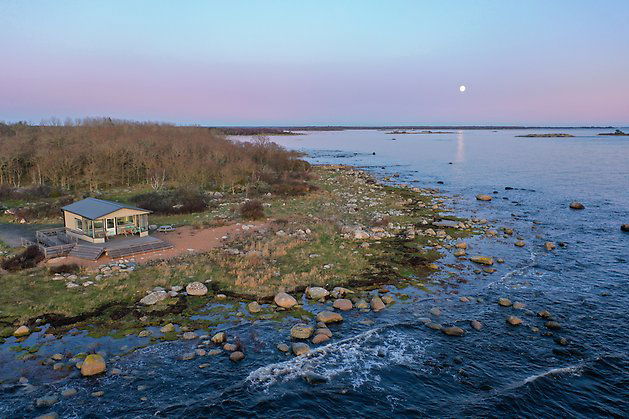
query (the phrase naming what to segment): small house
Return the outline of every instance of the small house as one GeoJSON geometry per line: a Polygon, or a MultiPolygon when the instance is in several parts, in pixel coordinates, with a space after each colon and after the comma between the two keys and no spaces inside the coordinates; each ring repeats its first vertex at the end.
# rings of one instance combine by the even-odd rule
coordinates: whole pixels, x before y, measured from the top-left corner
{"type": "Polygon", "coordinates": [[[126,236],[133,235],[144,237],[148,235],[148,215],[152,211],[120,203],[93,198],[87,198],[62,207],[64,222],[67,234],[76,238],[94,243],[103,243],[110,238],[122,235],[126,236]]]}

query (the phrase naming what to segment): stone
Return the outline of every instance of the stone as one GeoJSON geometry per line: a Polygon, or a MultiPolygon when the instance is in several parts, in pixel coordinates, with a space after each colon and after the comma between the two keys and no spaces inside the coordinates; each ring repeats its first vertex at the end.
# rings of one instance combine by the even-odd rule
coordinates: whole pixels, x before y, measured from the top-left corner
{"type": "Polygon", "coordinates": [[[63,359],[64,358],[62,354],[58,353],[51,355],[51,359],[59,361],[63,359]]]}
{"type": "Polygon", "coordinates": [[[106,372],[106,363],[104,359],[101,355],[97,354],[89,354],[83,361],[81,368],[81,374],[84,376],[91,376],[100,374],[106,372]]]}
{"type": "Polygon", "coordinates": [[[184,340],[192,340],[197,338],[197,337],[196,333],[190,331],[188,332],[183,333],[183,336],[182,336],[184,340]]]}
{"type": "Polygon", "coordinates": [[[202,283],[197,281],[191,283],[186,286],[186,292],[188,295],[195,296],[202,296],[207,294],[208,290],[206,286],[202,283]]]}
{"type": "Polygon", "coordinates": [[[196,355],[195,352],[187,352],[189,353],[184,353],[181,357],[182,360],[187,361],[192,360],[194,359],[196,355]]]}
{"type": "Polygon", "coordinates": [[[35,403],[36,407],[40,408],[43,407],[49,407],[57,403],[58,402],[58,398],[53,395],[49,395],[51,396],[46,396],[39,398],[36,399],[35,403]]]}
{"type": "Polygon", "coordinates": [[[550,312],[546,310],[542,310],[537,313],[537,316],[545,319],[549,319],[552,317],[550,312]]]}
{"type": "Polygon", "coordinates": [[[299,324],[295,325],[291,328],[290,333],[291,337],[297,339],[307,339],[312,335],[313,331],[313,327],[309,326],[305,324],[299,324]]]}
{"type": "Polygon", "coordinates": [[[196,349],[195,350],[195,354],[198,356],[205,356],[207,355],[207,351],[203,349],[198,348],[196,349]]]}
{"type": "Polygon", "coordinates": [[[381,297],[382,301],[387,305],[393,304],[395,300],[394,299],[391,295],[385,295],[381,297]]]}
{"type": "Polygon", "coordinates": [[[434,330],[440,330],[442,329],[442,325],[434,322],[428,322],[430,323],[426,323],[426,326],[434,330]]]}
{"type": "Polygon", "coordinates": [[[378,296],[374,296],[371,300],[370,305],[372,310],[376,312],[378,312],[384,309],[385,305],[381,298],[378,296]]]}
{"type": "Polygon", "coordinates": [[[326,297],[330,294],[325,288],[319,287],[308,287],[306,290],[306,294],[308,298],[316,300],[320,300],[326,297]]]}
{"type": "Polygon", "coordinates": [[[309,352],[310,352],[310,348],[307,344],[299,342],[292,344],[291,348],[294,355],[299,356],[303,355],[309,352]]]}
{"type": "Polygon", "coordinates": [[[214,343],[218,344],[222,343],[226,341],[226,333],[224,332],[219,332],[212,336],[211,341],[214,343]]]}
{"type": "Polygon", "coordinates": [[[468,246],[466,242],[460,242],[455,244],[455,247],[458,249],[466,250],[468,246]]]}
{"type": "Polygon", "coordinates": [[[514,245],[517,247],[523,247],[525,246],[525,242],[523,240],[519,240],[514,243],[514,245]]]}
{"type": "Polygon", "coordinates": [[[621,230],[621,231],[625,232],[629,232],[629,224],[622,224],[620,228],[621,230]]]}
{"type": "Polygon", "coordinates": [[[492,199],[493,198],[489,195],[485,194],[478,194],[477,196],[476,194],[476,199],[480,201],[491,201],[492,199]]]}
{"type": "Polygon", "coordinates": [[[466,251],[462,249],[458,249],[460,250],[457,250],[452,254],[456,257],[462,257],[466,255],[466,251]]]}
{"type": "Polygon", "coordinates": [[[225,300],[227,299],[227,295],[225,294],[216,294],[215,298],[218,300],[225,300]]]}
{"type": "Polygon", "coordinates": [[[585,208],[583,204],[579,202],[575,201],[574,201],[569,204],[569,208],[576,210],[581,210],[585,208]]]}
{"type": "Polygon", "coordinates": [[[26,336],[30,334],[31,333],[29,328],[27,326],[21,325],[23,326],[18,327],[13,333],[14,336],[19,338],[20,337],[26,336]]]}
{"type": "Polygon", "coordinates": [[[470,257],[470,261],[471,261],[478,264],[487,265],[493,265],[494,261],[493,262],[493,258],[489,257],[481,256],[474,256],[470,257]]]}
{"type": "Polygon", "coordinates": [[[157,292],[152,292],[147,295],[140,300],[140,303],[146,305],[153,305],[160,301],[164,300],[168,297],[168,293],[164,291],[155,291],[157,292]]]}
{"type": "Polygon", "coordinates": [[[506,298],[502,297],[504,298],[499,298],[498,303],[499,305],[504,307],[508,307],[512,306],[512,301],[507,298],[506,298]]]}
{"type": "Polygon", "coordinates": [[[223,349],[230,352],[236,351],[238,348],[236,344],[230,343],[226,343],[223,345],[223,349]]]}
{"type": "Polygon", "coordinates": [[[368,303],[363,299],[361,299],[356,302],[355,307],[358,309],[369,309],[369,303],[368,303]]]}
{"type": "Polygon", "coordinates": [[[338,313],[328,311],[324,311],[319,313],[318,312],[316,319],[319,322],[328,323],[332,323],[339,322],[343,321],[343,317],[338,313]]]}
{"type": "Polygon", "coordinates": [[[559,323],[555,321],[547,321],[545,324],[546,328],[556,330],[562,329],[559,323]]]}
{"type": "Polygon", "coordinates": [[[481,330],[483,326],[481,322],[477,320],[472,320],[470,323],[471,327],[477,331],[479,331],[481,330]]]}
{"type": "Polygon", "coordinates": [[[105,394],[104,391],[96,391],[91,393],[91,395],[94,397],[101,397],[105,394]]]}
{"type": "Polygon", "coordinates": [[[169,333],[174,331],[175,330],[175,326],[171,323],[169,323],[167,324],[161,328],[160,327],[160,332],[165,333],[169,333]]]}
{"type": "Polygon", "coordinates": [[[455,326],[450,327],[442,328],[441,331],[445,334],[451,336],[462,336],[465,332],[462,328],[455,326]]]}
{"type": "Polygon", "coordinates": [[[324,376],[320,374],[315,373],[311,371],[306,371],[302,376],[303,379],[309,384],[314,385],[323,383],[327,382],[327,378],[324,376]]]}
{"type": "Polygon", "coordinates": [[[334,301],[333,306],[333,307],[342,311],[348,311],[352,309],[353,307],[353,303],[348,299],[338,299],[334,301]]]}
{"type": "Polygon", "coordinates": [[[323,334],[331,338],[333,335],[331,331],[326,327],[321,327],[317,329],[316,329],[314,333],[315,335],[319,334],[323,334]]]}
{"type": "Polygon", "coordinates": [[[230,354],[229,359],[233,362],[238,362],[244,359],[245,357],[244,353],[240,351],[235,351],[230,354]]]}
{"type": "Polygon", "coordinates": [[[274,301],[277,306],[287,309],[292,307],[296,305],[297,304],[297,300],[295,298],[288,294],[284,292],[279,292],[281,293],[276,294],[274,298],[274,301]]]}
{"type": "Polygon", "coordinates": [[[518,302],[516,302],[511,306],[515,309],[524,309],[526,305],[524,303],[518,302]]]}
{"type": "Polygon", "coordinates": [[[255,314],[255,313],[259,313],[262,309],[262,308],[258,302],[254,301],[247,305],[247,308],[249,312],[255,314]]]}
{"type": "Polygon", "coordinates": [[[471,300],[467,297],[463,296],[459,298],[459,301],[465,303],[469,302],[471,300]]]}
{"type": "Polygon", "coordinates": [[[55,412],[50,412],[36,417],[35,419],[59,419],[59,415],[55,412]]]}
{"type": "Polygon", "coordinates": [[[335,287],[330,294],[333,298],[337,298],[335,299],[341,298],[347,294],[351,294],[355,293],[351,290],[343,287],[335,287]]]}
{"type": "Polygon", "coordinates": [[[439,316],[441,315],[441,311],[438,307],[434,307],[430,309],[430,314],[434,315],[435,316],[439,316]]]}
{"type": "Polygon", "coordinates": [[[198,368],[202,369],[210,367],[212,365],[209,363],[204,363],[199,365],[198,364],[198,368]]]}
{"type": "Polygon", "coordinates": [[[222,349],[214,349],[207,352],[207,355],[212,356],[216,356],[222,353],[222,349]]]}
{"type": "Polygon", "coordinates": [[[556,247],[555,243],[551,242],[546,242],[544,246],[547,251],[551,251],[556,248],[556,247]]]}
{"type": "Polygon", "coordinates": [[[77,390],[73,388],[69,388],[62,391],[61,394],[64,397],[71,397],[77,394],[77,390]]]}
{"type": "Polygon", "coordinates": [[[314,344],[319,344],[324,342],[330,339],[330,336],[329,336],[325,334],[316,334],[312,340],[313,345],[314,344]]]}
{"type": "Polygon", "coordinates": [[[512,325],[513,326],[518,326],[522,324],[522,320],[518,317],[514,316],[508,316],[506,320],[508,324],[512,325]]]}
{"type": "Polygon", "coordinates": [[[139,338],[140,337],[147,337],[151,335],[151,331],[149,330],[143,330],[138,333],[139,338]]]}
{"type": "Polygon", "coordinates": [[[277,349],[282,352],[288,352],[290,349],[288,345],[284,343],[280,343],[277,345],[277,349]]]}

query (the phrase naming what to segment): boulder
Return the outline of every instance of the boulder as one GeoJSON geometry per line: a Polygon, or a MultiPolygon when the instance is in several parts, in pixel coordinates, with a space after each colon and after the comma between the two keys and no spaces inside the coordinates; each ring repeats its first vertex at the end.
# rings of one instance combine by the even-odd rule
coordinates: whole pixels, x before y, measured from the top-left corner
{"type": "Polygon", "coordinates": [[[305,324],[297,324],[292,327],[290,331],[291,337],[297,339],[307,339],[312,335],[313,331],[313,327],[309,326],[305,324]]]}
{"type": "Polygon", "coordinates": [[[101,355],[97,354],[89,354],[84,360],[81,367],[81,374],[84,376],[91,376],[103,373],[106,371],[106,364],[104,359],[101,355]]]}
{"type": "Polygon", "coordinates": [[[526,305],[523,303],[519,302],[515,302],[512,307],[515,309],[524,309],[526,305]]]}
{"type": "Polygon", "coordinates": [[[469,258],[471,259],[470,260],[475,263],[485,265],[493,265],[494,261],[493,262],[493,258],[489,257],[481,256],[473,256],[469,258]]]}
{"type": "Polygon", "coordinates": [[[13,332],[13,334],[14,336],[19,338],[20,337],[26,336],[30,334],[31,333],[29,328],[27,326],[23,325],[19,327],[13,332]]]}
{"type": "Polygon", "coordinates": [[[512,301],[507,298],[506,298],[502,297],[504,298],[499,298],[498,303],[499,305],[504,307],[508,307],[512,306],[512,301]]]}
{"type": "Polygon", "coordinates": [[[508,316],[506,320],[508,324],[512,325],[513,326],[518,326],[522,324],[522,320],[518,317],[514,316],[508,316]]]}
{"type": "Polygon", "coordinates": [[[224,332],[219,332],[212,336],[211,341],[214,343],[218,344],[222,343],[226,341],[226,333],[224,332]]]}
{"type": "Polygon", "coordinates": [[[284,343],[281,343],[277,345],[277,349],[282,352],[288,352],[290,349],[288,345],[284,343]]]}
{"type": "Polygon", "coordinates": [[[546,242],[544,246],[547,251],[550,251],[556,248],[556,247],[555,243],[551,242],[546,242]]]}
{"type": "Polygon", "coordinates": [[[292,344],[292,351],[296,356],[300,356],[310,352],[310,349],[308,345],[304,343],[298,342],[292,344]]]}
{"type": "Polygon", "coordinates": [[[153,305],[160,301],[164,300],[168,297],[168,293],[164,291],[156,291],[150,293],[144,297],[140,300],[140,303],[146,305],[153,305]]]}
{"type": "Polygon", "coordinates": [[[355,293],[351,290],[343,287],[335,287],[330,294],[333,298],[341,298],[347,294],[351,294],[355,293]]]}
{"type": "Polygon", "coordinates": [[[583,204],[579,202],[575,201],[570,203],[569,208],[576,210],[581,210],[585,208],[583,204]]]}
{"type": "Polygon", "coordinates": [[[453,327],[446,327],[441,329],[442,332],[447,335],[452,336],[462,336],[465,332],[462,328],[455,326],[451,326],[453,327]]]}
{"type": "Polygon", "coordinates": [[[373,311],[378,312],[384,309],[385,305],[381,298],[378,296],[374,296],[371,300],[370,304],[373,311]]]}
{"type": "Polygon", "coordinates": [[[434,307],[430,309],[430,314],[434,315],[435,316],[439,316],[441,315],[441,311],[438,307],[434,307]]]}
{"type": "Polygon", "coordinates": [[[254,301],[250,303],[247,306],[248,311],[253,314],[255,313],[259,313],[262,309],[262,308],[258,302],[254,301]]]}
{"type": "Polygon", "coordinates": [[[229,358],[232,362],[236,362],[240,361],[245,358],[245,356],[243,352],[239,351],[235,351],[230,354],[229,358]]]}
{"type": "Polygon", "coordinates": [[[388,305],[392,304],[395,300],[394,299],[391,295],[385,295],[381,297],[382,301],[387,305],[388,305]]]}
{"type": "Polygon", "coordinates": [[[560,324],[558,322],[554,321],[547,321],[545,324],[545,326],[549,329],[557,330],[561,328],[560,324]]]}
{"type": "Polygon", "coordinates": [[[189,331],[182,334],[184,335],[182,336],[184,340],[192,340],[197,338],[198,336],[193,332],[189,331]]]}
{"type": "Polygon", "coordinates": [[[331,331],[326,327],[319,327],[319,328],[315,330],[314,335],[323,334],[331,338],[333,335],[331,331]]]}
{"type": "Polygon", "coordinates": [[[369,303],[368,303],[363,299],[361,299],[357,301],[355,306],[356,306],[357,309],[368,309],[369,307],[369,303]]]}
{"type": "Polygon", "coordinates": [[[319,287],[308,287],[306,290],[306,294],[308,298],[316,300],[320,300],[326,297],[330,294],[325,288],[319,287]]]}
{"type": "Polygon", "coordinates": [[[324,342],[330,339],[330,337],[324,334],[318,334],[312,339],[312,343],[315,344],[319,344],[324,342]]]}
{"type": "Polygon", "coordinates": [[[274,301],[277,306],[284,308],[290,308],[296,305],[297,304],[297,300],[293,297],[290,295],[284,292],[279,292],[281,293],[276,294],[274,298],[274,301]]]}
{"type": "Polygon", "coordinates": [[[621,231],[625,232],[629,232],[629,224],[622,224],[620,228],[621,230],[621,231]]]}
{"type": "Polygon", "coordinates": [[[456,243],[455,246],[457,249],[461,249],[463,250],[467,249],[468,246],[466,242],[458,242],[460,243],[456,243]]]}
{"type": "Polygon", "coordinates": [[[333,307],[342,311],[347,311],[352,310],[353,306],[352,302],[348,299],[338,299],[334,301],[333,306],[333,307]]]}
{"type": "Polygon", "coordinates": [[[160,327],[160,332],[165,333],[169,333],[174,331],[175,329],[175,328],[174,324],[170,323],[167,324],[161,328],[160,327]]]}
{"type": "Polygon", "coordinates": [[[51,395],[52,396],[47,396],[39,398],[36,399],[35,403],[36,407],[40,408],[43,407],[49,407],[57,403],[59,401],[58,400],[57,396],[51,395]]]}
{"type": "Polygon", "coordinates": [[[328,311],[324,311],[319,313],[318,312],[316,319],[318,322],[327,323],[332,323],[339,322],[343,321],[343,317],[338,313],[328,311]]]}
{"type": "Polygon", "coordinates": [[[472,320],[470,323],[471,327],[476,330],[478,331],[482,329],[483,326],[481,322],[477,320],[472,320]]]}
{"type": "Polygon", "coordinates": [[[525,242],[523,240],[519,240],[514,243],[514,245],[517,247],[523,247],[525,246],[525,242]]]}
{"type": "Polygon", "coordinates": [[[238,348],[236,344],[230,343],[226,343],[223,345],[223,349],[230,352],[236,351],[238,348]]]}
{"type": "Polygon", "coordinates": [[[493,198],[489,195],[485,194],[478,194],[477,196],[476,194],[476,199],[480,201],[491,201],[492,199],[493,198]]]}
{"type": "Polygon", "coordinates": [[[551,317],[551,313],[548,311],[546,310],[542,310],[537,313],[537,316],[546,319],[550,319],[551,317]]]}
{"type": "Polygon", "coordinates": [[[208,290],[206,286],[202,283],[197,281],[191,283],[186,286],[186,291],[188,295],[195,296],[202,296],[207,294],[208,290]]]}

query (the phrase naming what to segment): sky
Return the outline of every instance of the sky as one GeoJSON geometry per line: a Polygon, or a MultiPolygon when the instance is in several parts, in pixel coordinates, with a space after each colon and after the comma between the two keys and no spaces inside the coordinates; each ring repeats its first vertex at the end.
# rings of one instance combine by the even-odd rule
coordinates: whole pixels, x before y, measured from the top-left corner
{"type": "Polygon", "coordinates": [[[38,122],[50,118],[104,117],[208,125],[422,125],[437,124],[614,125],[629,126],[629,0],[567,0],[423,1],[419,0],[213,1],[107,0],[76,1],[0,0],[0,120],[38,122]],[[468,88],[461,94],[460,84],[468,88]]]}

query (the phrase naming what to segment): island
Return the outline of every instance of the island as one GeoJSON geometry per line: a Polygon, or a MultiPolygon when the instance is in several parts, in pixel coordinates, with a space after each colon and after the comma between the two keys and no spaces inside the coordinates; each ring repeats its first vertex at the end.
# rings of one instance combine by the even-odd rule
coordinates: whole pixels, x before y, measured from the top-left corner
{"type": "Polygon", "coordinates": [[[394,131],[387,132],[387,134],[451,134],[455,132],[449,131],[433,131],[429,130],[417,131],[394,130],[394,131]]]}
{"type": "Polygon", "coordinates": [[[533,138],[565,138],[574,137],[574,135],[565,133],[546,133],[542,134],[532,134],[520,135],[516,135],[516,137],[533,138]]]}
{"type": "Polygon", "coordinates": [[[618,129],[617,129],[612,133],[600,133],[597,135],[602,136],[629,136],[629,133],[626,133],[618,129]]]}

